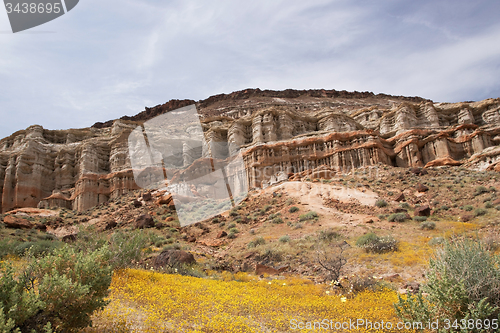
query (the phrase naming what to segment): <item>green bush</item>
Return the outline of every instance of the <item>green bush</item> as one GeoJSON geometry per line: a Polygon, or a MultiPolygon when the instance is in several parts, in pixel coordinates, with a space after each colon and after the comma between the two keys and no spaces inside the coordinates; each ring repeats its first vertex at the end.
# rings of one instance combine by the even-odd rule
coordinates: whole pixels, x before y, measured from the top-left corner
{"type": "Polygon", "coordinates": [[[299,208],[295,206],[293,206],[289,208],[289,212],[292,213],[299,211],[299,208]]]}
{"type": "Polygon", "coordinates": [[[427,217],[425,216],[415,216],[414,215],[413,220],[420,222],[423,222],[427,220],[427,217]]]}
{"type": "Polygon", "coordinates": [[[479,216],[486,215],[487,214],[487,210],[482,208],[479,208],[475,210],[474,214],[475,216],[479,216]]]}
{"type": "Polygon", "coordinates": [[[263,215],[273,207],[270,205],[265,205],[260,211],[260,215],[263,215]]]}
{"type": "Polygon", "coordinates": [[[379,200],[377,200],[375,204],[376,206],[380,208],[385,207],[387,206],[387,202],[385,200],[381,199],[379,200]]]}
{"type": "Polygon", "coordinates": [[[279,242],[284,243],[286,243],[290,241],[290,237],[287,235],[283,235],[285,236],[281,236],[279,239],[279,242]]]}
{"type": "Polygon", "coordinates": [[[489,201],[487,201],[484,206],[486,209],[493,208],[493,204],[489,201]]]}
{"type": "Polygon", "coordinates": [[[471,211],[475,208],[471,205],[467,205],[462,208],[466,211],[471,211]]]}
{"type": "Polygon", "coordinates": [[[154,239],[154,233],[147,230],[137,230],[126,232],[120,230],[113,233],[108,240],[106,236],[91,229],[79,231],[77,239],[71,246],[81,252],[85,252],[99,249],[106,244],[110,255],[109,264],[114,268],[120,268],[131,267],[142,259],[143,255],[143,250],[151,243],[155,243],[158,239],[154,239]]]}
{"type": "Polygon", "coordinates": [[[402,204],[401,202],[399,206],[402,208],[406,209],[410,209],[410,205],[406,202],[403,202],[402,204]]]}
{"type": "Polygon", "coordinates": [[[233,227],[234,228],[232,228],[228,231],[231,233],[235,233],[233,234],[239,233],[239,230],[238,229],[233,227]]]}
{"type": "Polygon", "coordinates": [[[383,253],[393,251],[397,251],[399,242],[391,236],[378,237],[375,233],[369,233],[362,236],[357,240],[356,245],[362,248],[367,252],[378,253],[383,253]]]}
{"type": "Polygon", "coordinates": [[[434,237],[427,243],[431,246],[434,246],[443,244],[445,241],[446,240],[442,237],[434,237]]]}
{"type": "Polygon", "coordinates": [[[274,224],[281,224],[285,222],[281,219],[283,218],[278,217],[274,217],[276,218],[273,218],[271,222],[274,224]]]}
{"type": "MultiPolygon", "coordinates": [[[[484,323],[486,319],[500,320],[500,257],[489,252],[482,243],[464,239],[458,239],[451,243],[446,241],[443,249],[436,251],[435,257],[430,260],[428,276],[428,281],[423,285],[418,295],[408,295],[404,298],[399,296],[395,308],[397,315],[402,319],[408,322],[422,322],[451,320],[451,322],[465,320],[465,322],[479,320],[484,323]]],[[[497,332],[497,329],[482,327],[474,326],[459,332],[497,332]]],[[[444,328],[438,332],[445,332],[444,328]]]]}
{"type": "Polygon", "coordinates": [[[370,232],[358,238],[358,239],[356,242],[356,246],[361,247],[363,247],[368,244],[374,242],[378,241],[380,239],[375,233],[371,232],[370,232]]]}
{"type": "Polygon", "coordinates": [[[315,219],[319,217],[319,216],[316,212],[312,211],[309,212],[305,214],[300,215],[299,218],[300,221],[305,221],[315,219]]]}
{"type": "Polygon", "coordinates": [[[380,237],[378,241],[371,243],[368,244],[363,247],[366,252],[379,253],[377,254],[395,251],[399,250],[398,249],[399,242],[391,236],[383,236],[385,237],[380,237]]]}
{"type": "Polygon", "coordinates": [[[332,240],[337,239],[341,237],[341,235],[335,231],[331,229],[326,229],[328,230],[321,230],[319,233],[318,239],[321,241],[331,242],[332,240]]]}
{"type": "Polygon", "coordinates": [[[51,332],[50,326],[57,332],[68,331],[89,326],[91,322],[90,317],[94,311],[104,308],[108,303],[105,299],[108,295],[108,289],[111,283],[112,267],[108,264],[111,254],[106,246],[94,251],[86,252],[79,252],[67,244],[59,248],[55,249],[52,254],[36,259],[30,259],[26,267],[17,270],[8,264],[1,264],[0,269],[0,326],[7,326],[3,332],[10,332],[14,327],[23,332],[51,332]]]}
{"type": "Polygon", "coordinates": [[[479,187],[476,187],[474,195],[477,196],[488,192],[488,189],[486,187],[482,186],[477,186],[479,187]]]}
{"type": "Polygon", "coordinates": [[[31,249],[30,254],[37,257],[51,253],[55,249],[59,247],[62,243],[58,241],[41,240],[34,242],[24,242],[20,243],[13,249],[13,253],[18,256],[23,256],[27,251],[31,249]]]}
{"type": "Polygon", "coordinates": [[[252,241],[248,243],[247,247],[249,248],[253,248],[258,246],[261,245],[265,244],[265,239],[262,237],[257,237],[252,241]]]}
{"type": "Polygon", "coordinates": [[[436,226],[437,225],[433,222],[422,222],[420,225],[420,229],[425,230],[434,230],[436,226]]]}
{"type": "Polygon", "coordinates": [[[391,222],[404,222],[408,217],[407,213],[395,213],[390,215],[389,214],[388,221],[391,222]]]}

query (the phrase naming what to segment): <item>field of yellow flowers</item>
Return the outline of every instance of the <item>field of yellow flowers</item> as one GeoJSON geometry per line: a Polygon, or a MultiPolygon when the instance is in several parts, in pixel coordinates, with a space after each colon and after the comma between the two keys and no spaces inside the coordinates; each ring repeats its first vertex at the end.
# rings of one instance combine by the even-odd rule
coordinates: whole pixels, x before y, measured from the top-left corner
{"type": "MultiPolygon", "coordinates": [[[[261,280],[242,273],[234,275],[227,273],[221,279],[199,278],[165,274],[145,270],[127,269],[115,272],[111,288],[110,304],[102,311],[94,316],[94,328],[87,328],[84,332],[216,332],[224,333],[241,332],[311,332],[319,330],[308,329],[308,324],[323,322],[323,331],[348,331],[344,329],[334,329],[336,323],[355,322],[360,319],[374,323],[389,322],[394,324],[398,322],[392,304],[398,300],[396,292],[386,289],[374,292],[362,292],[352,298],[334,293],[327,285],[315,285],[307,280],[290,278],[282,280],[261,280]]],[[[369,330],[363,325],[351,332],[404,332],[400,330],[375,329],[369,330]]]]}

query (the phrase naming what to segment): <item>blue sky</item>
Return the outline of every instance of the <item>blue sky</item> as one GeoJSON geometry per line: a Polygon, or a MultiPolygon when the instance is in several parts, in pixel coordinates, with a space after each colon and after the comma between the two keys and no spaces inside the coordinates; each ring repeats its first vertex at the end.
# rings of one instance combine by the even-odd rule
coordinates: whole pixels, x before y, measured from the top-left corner
{"type": "Polygon", "coordinates": [[[136,114],[148,106],[160,104],[172,99],[203,99],[215,94],[226,93],[247,88],[276,89],[311,89],[318,88],[380,92],[397,95],[420,96],[440,102],[453,102],[500,97],[500,2],[495,0],[414,1],[392,0],[285,1],[195,0],[191,1],[117,0],[80,0],[79,4],[69,13],[51,22],[24,32],[12,34],[5,9],[0,7],[0,138],[36,123],[50,129],[78,128],[90,126],[95,122],[136,114]]]}

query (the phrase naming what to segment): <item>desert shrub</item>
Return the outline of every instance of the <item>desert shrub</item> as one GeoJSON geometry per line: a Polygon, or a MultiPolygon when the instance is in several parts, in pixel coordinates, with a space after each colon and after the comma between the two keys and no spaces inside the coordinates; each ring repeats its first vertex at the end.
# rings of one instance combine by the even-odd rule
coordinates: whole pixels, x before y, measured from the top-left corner
{"type": "Polygon", "coordinates": [[[445,205],[444,205],[440,207],[440,210],[445,210],[445,211],[449,210],[449,206],[445,205]]]}
{"type": "Polygon", "coordinates": [[[273,207],[270,205],[265,205],[262,209],[261,207],[260,214],[261,215],[263,215],[273,207]]]}
{"type": "Polygon", "coordinates": [[[271,213],[268,217],[268,220],[271,221],[277,217],[281,216],[281,214],[279,211],[278,213],[272,214],[271,213]]]}
{"type": "Polygon", "coordinates": [[[236,238],[237,236],[235,232],[229,232],[227,236],[227,238],[232,239],[236,238]]]}
{"type": "MultiPolygon", "coordinates": [[[[155,234],[145,230],[136,230],[127,232],[121,231],[116,231],[108,238],[101,233],[97,233],[92,229],[88,229],[79,231],[77,239],[72,245],[78,252],[86,252],[99,249],[106,245],[110,254],[109,263],[113,268],[119,268],[132,267],[136,263],[140,261],[144,255],[143,250],[149,244],[155,244],[156,242],[164,239],[155,235],[155,234]]],[[[172,228],[176,231],[178,229],[172,228]]]]}
{"type": "MultiPolygon", "coordinates": [[[[466,239],[459,239],[452,242],[446,242],[443,248],[436,251],[436,256],[429,261],[428,281],[423,285],[418,295],[409,295],[404,298],[398,295],[398,301],[395,305],[396,314],[405,321],[441,321],[447,319],[452,322],[464,320],[468,323],[470,319],[479,320],[483,323],[488,319],[490,323],[492,319],[498,320],[500,316],[500,258],[488,252],[482,243],[466,239]]],[[[497,332],[496,328],[472,326],[467,328],[466,332],[497,332]]]]}
{"type": "Polygon", "coordinates": [[[180,250],[181,248],[180,244],[178,243],[172,243],[174,244],[170,244],[163,247],[162,251],[170,250],[174,249],[176,250],[180,250]]]}
{"type": "Polygon", "coordinates": [[[376,290],[377,285],[377,281],[375,280],[371,277],[356,277],[349,281],[349,285],[352,287],[348,288],[355,294],[365,291],[372,291],[376,290]]]}
{"type": "Polygon", "coordinates": [[[496,210],[500,210],[500,205],[498,205],[496,206],[495,207],[496,210]]]}
{"type": "Polygon", "coordinates": [[[231,223],[226,227],[229,229],[236,227],[236,224],[235,223],[231,223]]]}
{"type": "Polygon", "coordinates": [[[399,242],[391,236],[383,236],[385,237],[380,237],[377,241],[373,242],[370,243],[364,246],[363,247],[366,252],[377,253],[379,254],[398,250],[398,246],[399,242]]]}
{"type": "Polygon", "coordinates": [[[442,237],[434,237],[427,243],[431,246],[434,246],[443,244],[445,241],[446,240],[442,237]]]}
{"type": "Polygon", "coordinates": [[[437,225],[433,222],[422,222],[420,225],[420,229],[425,230],[434,230],[436,226],[437,225]]]}
{"type": "Polygon", "coordinates": [[[375,204],[376,206],[380,208],[385,207],[387,206],[387,202],[385,200],[381,199],[379,200],[377,200],[375,204]]]}
{"type": "Polygon", "coordinates": [[[279,239],[279,242],[284,243],[286,243],[290,241],[290,237],[287,235],[283,235],[285,236],[281,236],[279,239]]]}
{"type": "Polygon", "coordinates": [[[401,202],[399,206],[402,208],[406,209],[410,209],[410,205],[406,202],[403,202],[402,204],[401,202]]]}
{"type": "Polygon", "coordinates": [[[254,248],[260,245],[266,244],[265,243],[265,239],[262,237],[258,237],[248,243],[247,247],[250,248],[254,248]]]}
{"type": "Polygon", "coordinates": [[[256,260],[259,261],[263,261],[267,260],[270,261],[281,262],[283,258],[283,254],[279,250],[273,249],[265,249],[261,254],[257,255],[256,256],[256,260]]]}
{"type": "Polygon", "coordinates": [[[383,253],[392,251],[396,251],[398,248],[398,241],[391,236],[380,237],[373,233],[369,233],[362,236],[357,240],[356,245],[362,248],[367,252],[378,253],[383,253]]]}
{"type": "Polygon", "coordinates": [[[466,211],[471,211],[475,208],[471,205],[467,205],[462,208],[466,211]]]}
{"type": "Polygon", "coordinates": [[[319,217],[319,216],[316,212],[312,211],[309,211],[308,213],[300,215],[299,218],[300,221],[305,221],[315,219],[319,217]]]}
{"type": "Polygon", "coordinates": [[[492,193],[496,192],[496,188],[494,186],[490,186],[488,190],[491,192],[494,192],[492,193]]]}
{"type": "Polygon", "coordinates": [[[0,259],[10,254],[15,254],[13,253],[14,249],[22,242],[20,242],[16,240],[12,240],[2,239],[4,240],[0,240],[0,259]]]}
{"type": "Polygon", "coordinates": [[[299,208],[295,206],[293,206],[289,208],[289,212],[292,213],[299,211],[299,208]]]}
{"type": "Polygon", "coordinates": [[[229,214],[230,216],[234,217],[239,215],[239,214],[237,210],[237,208],[236,210],[235,208],[231,210],[229,214]]]}
{"type": "Polygon", "coordinates": [[[216,224],[220,222],[220,219],[217,217],[215,217],[210,221],[214,224],[216,224]]]}
{"type": "Polygon", "coordinates": [[[240,232],[239,231],[238,229],[233,227],[233,228],[230,229],[229,232],[232,233],[236,234],[240,232]]]}
{"type": "Polygon", "coordinates": [[[389,214],[388,221],[391,222],[404,222],[408,217],[407,213],[395,213],[390,215],[389,214]]]}
{"type": "Polygon", "coordinates": [[[477,186],[479,187],[476,187],[474,195],[477,196],[488,192],[488,189],[486,187],[482,186],[477,186]]]}
{"type": "Polygon", "coordinates": [[[273,218],[271,222],[274,224],[281,224],[285,222],[281,219],[283,218],[278,217],[274,217],[276,218],[273,218]]]}
{"type": "Polygon", "coordinates": [[[333,240],[341,237],[341,235],[335,231],[331,229],[326,229],[328,230],[321,230],[319,233],[318,238],[320,241],[324,241],[329,242],[333,240]]]}
{"type": "Polygon", "coordinates": [[[50,253],[61,245],[61,242],[57,241],[41,240],[34,242],[23,242],[18,244],[13,250],[13,254],[20,256],[24,256],[31,248],[30,254],[36,257],[39,257],[50,253]]]}
{"type": "Polygon", "coordinates": [[[414,215],[413,220],[420,222],[423,222],[427,220],[427,217],[425,216],[415,216],[414,215]]]}
{"type": "Polygon", "coordinates": [[[486,209],[493,208],[493,204],[489,201],[487,201],[484,206],[486,209]]]}
{"type": "Polygon", "coordinates": [[[358,239],[356,242],[356,246],[361,247],[362,247],[372,242],[375,242],[379,240],[379,238],[375,233],[371,232],[370,232],[358,238],[358,239]]]}
{"type": "Polygon", "coordinates": [[[84,252],[78,252],[75,248],[65,245],[46,256],[35,260],[31,258],[26,267],[16,269],[8,264],[1,264],[0,269],[0,314],[0,326],[7,322],[8,328],[3,330],[8,333],[15,327],[24,332],[51,332],[50,326],[57,332],[68,331],[89,326],[91,322],[90,316],[95,311],[103,308],[108,303],[105,299],[108,295],[108,289],[111,283],[112,268],[107,263],[110,257],[110,252],[106,246],[94,251],[84,252]]]}
{"type": "Polygon", "coordinates": [[[479,208],[475,210],[474,213],[475,216],[481,216],[487,214],[487,210],[482,208],[479,208]]]}

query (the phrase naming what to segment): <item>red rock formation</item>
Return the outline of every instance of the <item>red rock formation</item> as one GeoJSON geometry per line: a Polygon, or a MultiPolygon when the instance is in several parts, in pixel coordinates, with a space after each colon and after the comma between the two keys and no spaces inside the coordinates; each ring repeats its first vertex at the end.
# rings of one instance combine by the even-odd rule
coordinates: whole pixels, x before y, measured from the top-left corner
{"type": "MultiPolygon", "coordinates": [[[[419,98],[394,97],[380,94],[322,90],[295,91],[287,90],[279,92],[255,89],[248,90],[214,96],[197,103],[206,143],[198,150],[186,144],[181,149],[183,165],[171,169],[160,167],[156,169],[158,176],[169,175],[169,181],[200,178],[227,164],[237,154],[241,153],[245,166],[243,170],[230,169],[227,174],[240,189],[245,182],[250,188],[261,187],[287,179],[318,178],[326,178],[358,168],[382,164],[403,167],[415,167],[462,164],[466,168],[500,170],[500,149],[495,148],[500,142],[500,99],[490,99],[479,102],[455,103],[435,103],[419,98]]],[[[51,131],[36,125],[0,140],[0,208],[2,212],[24,207],[62,207],[85,210],[137,188],[129,156],[128,135],[146,120],[194,102],[189,100],[174,101],[148,109],[133,117],[124,117],[120,120],[95,125],[91,128],[51,131]]],[[[197,197],[210,196],[210,185],[202,187],[191,186],[190,191],[197,197]]]]}

